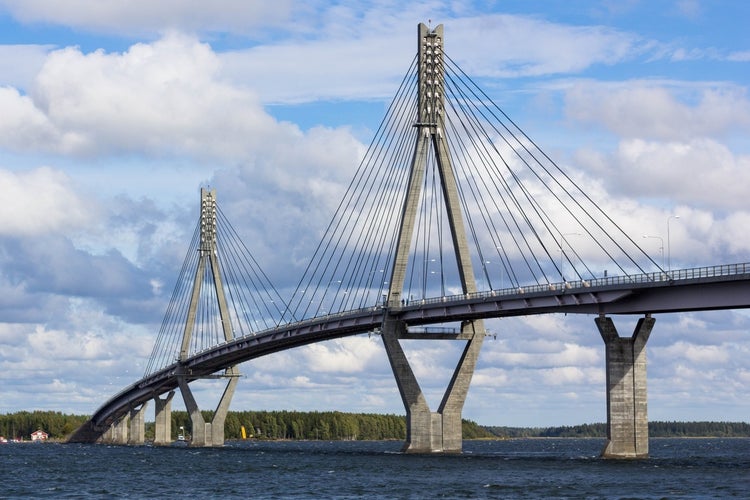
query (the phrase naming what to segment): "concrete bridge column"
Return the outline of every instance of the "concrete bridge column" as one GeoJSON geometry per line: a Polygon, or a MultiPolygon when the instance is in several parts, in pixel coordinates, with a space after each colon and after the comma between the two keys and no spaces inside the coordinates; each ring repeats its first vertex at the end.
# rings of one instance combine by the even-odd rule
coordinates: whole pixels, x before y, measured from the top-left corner
{"type": "Polygon", "coordinates": [[[442,439],[438,441],[438,437],[442,438],[442,432],[436,432],[441,426],[441,416],[437,414],[432,414],[398,339],[401,333],[406,331],[403,321],[387,320],[383,323],[382,334],[384,345],[406,412],[406,439],[402,452],[423,453],[443,450],[442,439]]]}
{"type": "Polygon", "coordinates": [[[112,424],[108,430],[103,435],[101,441],[105,443],[124,445],[128,444],[128,438],[129,422],[130,416],[127,414],[120,419],[112,424]]]}
{"type": "Polygon", "coordinates": [[[131,445],[143,445],[145,442],[145,410],[147,406],[146,402],[138,409],[134,409],[129,412],[129,433],[127,443],[131,445]]]}
{"type": "Polygon", "coordinates": [[[223,446],[225,438],[224,426],[230,403],[238,382],[239,373],[236,366],[228,367],[225,373],[229,380],[217,407],[211,422],[206,422],[192,394],[185,376],[178,376],[178,384],[186,407],[191,419],[191,446],[202,447],[223,446]]]}
{"type": "Polygon", "coordinates": [[[437,412],[431,411],[398,339],[406,333],[405,323],[387,318],[383,323],[382,334],[383,342],[405,407],[407,432],[406,440],[402,451],[409,453],[429,453],[433,452],[458,453],[462,452],[462,410],[478,355],[483,341],[484,329],[474,334],[475,323],[465,323],[462,328],[462,335],[469,335],[467,344],[437,412]]]}
{"type": "Polygon", "coordinates": [[[155,434],[154,445],[168,445],[172,442],[171,435],[171,403],[175,393],[174,391],[170,391],[168,395],[164,398],[157,396],[154,398],[155,406],[155,434]]]}
{"type": "Polygon", "coordinates": [[[594,320],[605,343],[606,353],[607,405],[607,443],[602,453],[603,458],[648,458],[648,422],[647,409],[646,344],[655,321],[650,315],[639,319],[631,338],[623,338],[619,336],[611,318],[601,315],[594,320]]]}
{"type": "Polygon", "coordinates": [[[445,451],[458,452],[462,451],[462,411],[485,335],[483,321],[479,320],[462,324],[462,336],[469,338],[445,394],[438,411],[442,414],[443,438],[443,446],[445,451]]]}

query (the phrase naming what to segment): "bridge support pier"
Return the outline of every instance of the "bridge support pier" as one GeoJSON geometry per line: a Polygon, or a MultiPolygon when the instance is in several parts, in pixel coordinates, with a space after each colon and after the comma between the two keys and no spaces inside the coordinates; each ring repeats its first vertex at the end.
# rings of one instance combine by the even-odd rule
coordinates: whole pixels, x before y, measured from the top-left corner
{"type": "Polygon", "coordinates": [[[206,422],[198,406],[188,385],[187,377],[183,376],[178,376],[178,384],[186,407],[190,416],[192,428],[190,446],[202,447],[223,446],[225,438],[224,427],[230,403],[238,382],[239,372],[236,365],[226,369],[225,375],[230,378],[215,411],[211,422],[206,422]]]}
{"type": "Polygon", "coordinates": [[[145,442],[145,410],[148,403],[146,402],[138,409],[129,410],[129,422],[128,429],[127,444],[134,445],[143,445],[145,442]]]}
{"type": "Polygon", "coordinates": [[[155,404],[155,428],[154,445],[164,446],[171,444],[171,403],[175,393],[174,391],[170,391],[165,398],[161,398],[157,395],[154,400],[155,404]]]}
{"type": "Polygon", "coordinates": [[[122,418],[111,424],[109,428],[102,436],[101,441],[105,443],[124,445],[128,444],[128,435],[130,414],[126,413],[122,418]]]}
{"type": "Polygon", "coordinates": [[[646,344],[655,321],[650,315],[640,318],[631,338],[624,338],[619,336],[611,318],[601,315],[594,320],[605,343],[606,353],[607,413],[607,442],[602,452],[603,458],[648,458],[648,435],[646,357],[646,344]]]}
{"type": "Polygon", "coordinates": [[[386,318],[383,324],[382,333],[383,342],[406,410],[407,435],[402,451],[409,453],[460,453],[462,449],[462,410],[476,363],[483,341],[485,332],[481,321],[463,323],[461,334],[455,338],[468,340],[460,359],[437,412],[432,413],[399,341],[406,333],[406,325],[402,322],[386,318]]]}

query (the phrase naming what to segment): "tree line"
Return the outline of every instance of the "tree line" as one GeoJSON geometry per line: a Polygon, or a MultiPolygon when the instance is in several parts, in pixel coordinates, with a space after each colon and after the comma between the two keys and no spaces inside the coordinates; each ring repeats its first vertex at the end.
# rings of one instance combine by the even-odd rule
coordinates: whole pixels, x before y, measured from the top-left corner
{"type": "MultiPolygon", "coordinates": [[[[225,423],[225,439],[242,439],[243,426],[246,438],[265,439],[328,440],[404,440],[406,436],[406,421],[403,415],[330,412],[266,411],[229,411],[225,423]]],[[[64,440],[90,417],[82,415],[72,415],[51,411],[22,411],[10,414],[0,414],[0,436],[29,440],[32,432],[41,429],[48,433],[51,439],[64,440]]],[[[552,427],[523,427],[481,426],[465,418],[462,422],[463,439],[542,437],[589,437],[602,438],[606,436],[606,425],[602,423],[552,427]]],[[[649,437],[750,437],[750,423],[740,422],[698,422],[654,421],[649,423],[649,437]]],[[[183,433],[189,437],[191,426],[188,412],[182,411],[173,411],[171,417],[172,439],[177,439],[178,434],[183,433]]],[[[146,440],[154,440],[154,422],[146,422],[146,440]]],[[[207,422],[211,420],[213,412],[202,412],[207,422]]]]}
{"type": "MultiPolygon", "coordinates": [[[[705,421],[689,422],[667,421],[653,421],[648,423],[649,437],[750,437],[750,423],[740,422],[713,422],[705,421]]],[[[583,438],[594,437],[601,438],[606,437],[606,423],[595,423],[570,426],[524,428],[520,427],[488,426],[484,428],[495,436],[501,438],[546,437],[578,437],[583,438]]]]}
{"type": "Polygon", "coordinates": [[[52,411],[23,411],[10,414],[0,414],[0,435],[9,439],[18,439],[29,440],[31,433],[41,429],[48,434],[51,439],[63,439],[68,436],[81,425],[88,420],[89,416],[77,415],[69,415],[52,411]]]}
{"type": "MultiPolygon", "coordinates": [[[[264,439],[330,440],[403,440],[406,436],[406,423],[404,415],[348,413],[333,411],[327,412],[265,411],[229,411],[225,423],[225,440],[241,439],[243,426],[247,438],[264,439]]],[[[44,430],[52,440],[64,440],[90,417],[82,415],[71,415],[50,411],[22,411],[10,414],[0,414],[0,436],[29,440],[31,433],[37,430],[44,430]]],[[[184,434],[189,438],[192,425],[187,411],[172,411],[171,416],[172,439],[176,440],[179,434],[184,434]]],[[[463,420],[463,435],[465,439],[493,437],[491,433],[472,421],[463,420]]],[[[145,440],[154,440],[155,422],[145,422],[145,440]]],[[[203,418],[210,423],[213,412],[203,411],[203,418]]]]}
{"type": "MultiPolygon", "coordinates": [[[[241,439],[243,426],[247,438],[266,439],[324,440],[386,440],[393,439],[402,440],[406,438],[406,421],[404,416],[389,414],[346,413],[337,411],[323,412],[272,411],[229,411],[225,423],[225,440],[241,439]]],[[[184,432],[189,435],[191,424],[188,413],[183,411],[173,411],[171,420],[173,439],[179,433],[184,432]]],[[[467,420],[462,420],[462,429],[465,439],[493,437],[489,432],[474,422],[467,420]]],[[[153,435],[153,424],[146,424],[146,439],[153,435]]],[[[205,421],[210,421],[213,412],[203,411],[205,421]]]]}

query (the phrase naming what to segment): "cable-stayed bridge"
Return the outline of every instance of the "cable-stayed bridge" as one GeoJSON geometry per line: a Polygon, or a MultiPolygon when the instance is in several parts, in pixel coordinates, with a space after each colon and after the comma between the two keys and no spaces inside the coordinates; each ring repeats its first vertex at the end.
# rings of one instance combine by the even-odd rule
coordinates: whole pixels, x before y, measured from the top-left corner
{"type": "Polygon", "coordinates": [[[223,422],[236,386],[240,363],[272,353],[323,340],[374,332],[381,336],[407,413],[406,452],[461,451],[461,412],[485,334],[484,319],[559,312],[593,314],[606,348],[608,439],[604,456],[629,457],[648,455],[645,346],[657,313],[750,307],[750,263],[677,269],[653,259],[630,235],[638,221],[614,221],[608,214],[608,201],[593,190],[591,180],[571,177],[506,115],[444,52],[443,27],[418,26],[418,51],[337,210],[288,299],[276,291],[221,210],[214,190],[201,191],[201,215],[144,377],[108,400],[71,439],[78,441],[142,442],[146,403],[156,401],[156,443],[171,442],[169,413],[174,392],[178,387],[192,418],[192,445],[223,445],[223,422]],[[430,409],[400,343],[400,339],[463,340],[466,345],[438,409],[430,409]],[[228,383],[210,423],[205,421],[188,383],[206,377],[225,377],[228,383]],[[609,315],[630,314],[642,316],[631,337],[620,337],[609,315]]]}

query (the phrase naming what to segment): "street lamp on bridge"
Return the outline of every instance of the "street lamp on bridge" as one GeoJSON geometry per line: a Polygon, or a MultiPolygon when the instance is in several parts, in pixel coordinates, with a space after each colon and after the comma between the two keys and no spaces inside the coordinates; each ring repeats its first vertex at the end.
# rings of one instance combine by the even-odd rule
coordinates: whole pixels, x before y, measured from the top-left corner
{"type": "Polygon", "coordinates": [[[675,218],[673,219],[678,219],[681,217],[678,215],[670,215],[667,219],[667,254],[668,256],[667,261],[667,265],[668,271],[671,271],[671,254],[670,233],[670,219],[675,218]]]}
{"type": "MultiPolygon", "coordinates": [[[[565,254],[564,246],[567,242],[572,252],[572,247],[567,241],[567,236],[584,236],[580,233],[576,232],[572,232],[570,233],[564,233],[561,235],[562,239],[560,247],[560,253],[561,251],[560,260],[560,270],[562,281],[565,282],[566,280],[564,276],[564,272],[563,270],[565,254]]],[[[574,275],[575,273],[575,267],[573,266],[574,275]]],[[[570,264],[573,265],[573,263],[570,264]]]]}
{"type": "Polygon", "coordinates": [[[504,289],[504,279],[503,268],[502,263],[486,260],[484,261],[485,267],[485,271],[487,275],[488,283],[491,290],[493,289],[492,285],[490,281],[490,272],[486,269],[486,265],[495,264],[499,266],[500,285],[499,289],[504,289]]]}
{"type": "Polygon", "coordinates": [[[643,238],[650,238],[659,239],[660,241],[660,245],[659,249],[661,256],[662,264],[662,268],[663,268],[665,264],[664,259],[665,259],[664,248],[664,240],[661,236],[649,235],[643,235],[643,238]]]}

